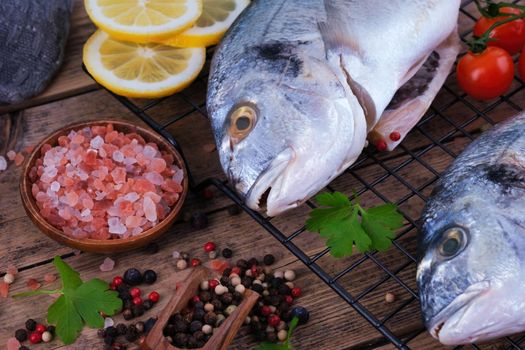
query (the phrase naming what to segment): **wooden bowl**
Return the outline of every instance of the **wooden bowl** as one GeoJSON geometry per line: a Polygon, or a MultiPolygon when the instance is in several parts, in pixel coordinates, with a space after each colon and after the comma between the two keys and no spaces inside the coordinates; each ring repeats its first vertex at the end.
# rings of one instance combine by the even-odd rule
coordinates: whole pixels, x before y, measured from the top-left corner
{"type": "Polygon", "coordinates": [[[187,170],[180,154],[174,147],[159,135],[153,132],[126,121],[118,120],[97,120],[93,121],[71,124],[56,131],[39,143],[25,162],[21,176],[19,187],[23,205],[29,217],[43,233],[58,242],[79,250],[98,253],[113,253],[131,250],[145,245],[162,235],[173,223],[179,215],[189,187],[187,170]],[[61,230],[48,223],[41,215],[31,190],[32,184],[29,178],[30,169],[34,166],[37,159],[41,157],[40,150],[44,144],[56,145],[59,136],[66,135],[71,131],[98,125],[104,125],[113,124],[115,130],[127,133],[135,132],[144,138],[148,142],[153,142],[157,144],[160,150],[168,152],[174,156],[175,164],[184,171],[184,179],[182,184],[183,190],[178,201],[172,209],[168,216],[155,226],[136,236],[124,239],[103,240],[74,238],[66,234],[61,230]]]}

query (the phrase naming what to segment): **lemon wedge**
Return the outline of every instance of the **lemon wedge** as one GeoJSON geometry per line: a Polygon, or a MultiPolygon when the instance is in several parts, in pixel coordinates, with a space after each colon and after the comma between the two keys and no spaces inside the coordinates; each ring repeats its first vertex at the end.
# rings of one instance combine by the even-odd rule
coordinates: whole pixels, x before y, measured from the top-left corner
{"type": "Polygon", "coordinates": [[[86,10],[90,18],[98,27],[117,39],[143,43],[154,41],[161,41],[171,37],[191,27],[202,14],[202,0],[84,0],[86,10]]]}
{"type": "Polygon", "coordinates": [[[157,98],[169,95],[179,91],[188,86],[198,75],[204,65],[206,56],[205,48],[177,48],[160,44],[140,44],[114,39],[104,32],[99,30],[89,38],[84,47],[83,54],[83,60],[87,69],[96,81],[114,93],[128,97],[149,98],[157,98]]]}
{"type": "Polygon", "coordinates": [[[240,14],[249,4],[250,0],[203,0],[203,10],[201,15],[195,24],[189,29],[167,40],[161,41],[165,44],[180,47],[196,47],[209,46],[217,44],[231,25],[240,14]]]}

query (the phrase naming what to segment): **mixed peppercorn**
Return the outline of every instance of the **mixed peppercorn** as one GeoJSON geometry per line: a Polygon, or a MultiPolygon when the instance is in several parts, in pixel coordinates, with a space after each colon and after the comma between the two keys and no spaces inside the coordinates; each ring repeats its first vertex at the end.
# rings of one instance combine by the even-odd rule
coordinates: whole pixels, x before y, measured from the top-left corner
{"type": "MultiPolygon", "coordinates": [[[[46,343],[52,341],[54,337],[55,331],[55,327],[51,325],[47,326],[32,319],[28,319],[25,323],[25,328],[21,328],[15,331],[15,337],[18,342],[22,343],[28,340],[32,344],[38,344],[42,342],[46,343]]],[[[19,350],[28,350],[29,348],[21,344],[19,350]]]]}

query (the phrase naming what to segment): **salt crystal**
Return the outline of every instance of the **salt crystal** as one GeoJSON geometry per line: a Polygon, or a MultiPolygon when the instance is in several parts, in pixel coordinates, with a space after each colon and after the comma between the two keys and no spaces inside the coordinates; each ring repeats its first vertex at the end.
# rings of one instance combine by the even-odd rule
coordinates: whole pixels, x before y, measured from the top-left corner
{"type": "Polygon", "coordinates": [[[7,341],[7,350],[18,350],[21,348],[21,344],[17,339],[13,337],[14,338],[9,338],[7,341]]]}
{"type": "Polygon", "coordinates": [[[17,153],[14,160],[16,166],[20,166],[23,162],[25,158],[23,154],[21,153],[17,153]]]}
{"type": "Polygon", "coordinates": [[[144,212],[147,219],[151,222],[155,222],[157,219],[157,211],[156,206],[152,199],[149,197],[145,197],[143,203],[144,212]]]}
{"type": "Polygon", "coordinates": [[[104,199],[106,197],[107,193],[103,191],[95,191],[96,195],[95,200],[100,201],[104,199]]]}
{"type": "Polygon", "coordinates": [[[54,274],[46,274],[44,277],[44,281],[47,283],[51,283],[55,281],[57,278],[58,277],[54,274]]]}
{"type": "Polygon", "coordinates": [[[126,166],[132,165],[137,163],[137,162],[136,158],[132,157],[126,157],[123,162],[126,166]]]}
{"type": "Polygon", "coordinates": [[[38,290],[41,286],[41,285],[36,279],[32,278],[31,278],[29,279],[28,279],[26,284],[28,288],[34,291],[34,290],[38,290]]]}
{"type": "Polygon", "coordinates": [[[176,167],[174,167],[176,171],[172,178],[173,180],[179,184],[182,184],[182,182],[184,178],[184,172],[179,168],[175,166],[176,167]]]}
{"type": "Polygon", "coordinates": [[[143,150],[143,154],[146,158],[151,159],[152,159],[156,156],[157,152],[157,150],[151,146],[147,145],[146,145],[143,150]]]}
{"type": "Polygon", "coordinates": [[[119,163],[124,161],[124,156],[122,152],[118,150],[113,153],[112,158],[114,161],[119,162],[119,163]]]}
{"type": "Polygon", "coordinates": [[[86,209],[82,210],[81,215],[83,217],[87,217],[91,215],[91,210],[88,208],[84,208],[86,209]]]}
{"type": "Polygon", "coordinates": [[[7,169],[7,162],[5,158],[6,157],[0,156],[0,171],[3,171],[7,169]]]}
{"type": "Polygon", "coordinates": [[[57,181],[54,181],[52,182],[50,187],[51,191],[56,192],[60,189],[61,186],[60,185],[57,181]]]}
{"type": "Polygon", "coordinates": [[[144,175],[144,176],[148,181],[155,185],[161,185],[164,181],[164,177],[158,173],[156,172],[149,172],[144,175]]]}
{"type": "Polygon", "coordinates": [[[140,227],[135,227],[137,228],[132,229],[132,236],[136,236],[142,233],[143,231],[144,230],[140,227]]]}
{"type": "Polygon", "coordinates": [[[135,192],[132,192],[128,193],[124,196],[119,198],[123,198],[125,200],[132,202],[132,203],[138,200],[141,197],[135,192]]]}
{"type": "Polygon", "coordinates": [[[102,158],[106,158],[107,156],[107,152],[103,149],[105,148],[100,148],[99,151],[99,156],[102,158]]]}
{"type": "Polygon", "coordinates": [[[102,146],[104,143],[104,139],[99,135],[98,135],[90,141],[90,146],[91,148],[99,150],[102,146]]]}
{"type": "Polygon", "coordinates": [[[9,286],[11,286],[2,279],[1,281],[0,279],[0,297],[5,298],[7,298],[9,293],[9,286]]]}
{"type": "Polygon", "coordinates": [[[106,257],[103,262],[100,266],[100,270],[103,272],[108,272],[113,270],[115,265],[115,261],[108,257],[106,257]]]}
{"type": "Polygon", "coordinates": [[[180,252],[178,251],[173,251],[172,256],[174,259],[179,259],[181,256],[180,252]]]}
{"type": "Polygon", "coordinates": [[[114,320],[112,318],[108,317],[107,316],[104,320],[104,329],[105,329],[114,325],[114,320]]]}
{"type": "Polygon", "coordinates": [[[126,230],[126,226],[122,224],[121,220],[117,217],[113,217],[108,219],[109,233],[117,234],[121,235],[125,233],[127,229],[126,230]]]}

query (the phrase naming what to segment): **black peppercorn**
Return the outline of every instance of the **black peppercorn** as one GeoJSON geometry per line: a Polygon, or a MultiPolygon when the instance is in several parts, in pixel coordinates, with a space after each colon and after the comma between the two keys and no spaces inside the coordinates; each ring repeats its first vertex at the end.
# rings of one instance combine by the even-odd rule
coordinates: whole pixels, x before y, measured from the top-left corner
{"type": "Polygon", "coordinates": [[[50,324],[47,328],[47,331],[54,335],[55,333],[55,326],[51,325],[50,324]]]}
{"type": "Polygon", "coordinates": [[[230,277],[228,276],[232,273],[232,269],[231,268],[227,268],[223,270],[222,276],[223,276],[230,277]]]}
{"type": "Polygon", "coordinates": [[[98,329],[97,333],[98,337],[103,338],[105,338],[106,334],[105,329],[98,329]]]}
{"type": "Polygon", "coordinates": [[[189,323],[181,319],[180,320],[176,320],[174,323],[174,327],[177,333],[186,332],[188,332],[187,331],[189,327],[189,323]]]}
{"type": "Polygon", "coordinates": [[[134,305],[131,299],[127,299],[126,301],[125,299],[123,305],[124,309],[131,309],[134,305]]]}
{"type": "Polygon", "coordinates": [[[194,304],[194,308],[197,309],[203,309],[204,307],[204,303],[201,301],[196,302],[194,304]]]}
{"type": "Polygon", "coordinates": [[[203,318],[205,324],[211,325],[214,326],[217,320],[217,315],[213,312],[208,312],[210,313],[206,313],[203,318]]]}
{"type": "Polygon", "coordinates": [[[129,327],[127,332],[125,336],[125,339],[129,342],[133,342],[137,340],[139,336],[139,335],[135,327],[129,327]]]}
{"type": "Polygon", "coordinates": [[[199,293],[199,297],[200,299],[203,303],[207,303],[211,298],[211,293],[207,291],[202,291],[199,293]]]}
{"type": "Polygon", "coordinates": [[[223,276],[220,278],[220,282],[223,286],[227,286],[230,282],[230,281],[229,277],[225,276],[223,276]]]}
{"type": "Polygon", "coordinates": [[[117,337],[118,335],[117,329],[113,326],[112,326],[105,328],[106,334],[106,336],[117,337]]]}
{"type": "Polygon", "coordinates": [[[152,317],[147,320],[144,325],[144,332],[147,333],[152,329],[155,324],[157,319],[152,317]]]}
{"type": "Polygon", "coordinates": [[[263,261],[265,265],[271,265],[275,262],[275,258],[272,254],[268,254],[264,256],[263,261]]]}
{"type": "Polygon", "coordinates": [[[214,306],[214,310],[217,312],[222,311],[224,307],[221,301],[217,299],[213,299],[211,302],[211,304],[214,306]]]}
{"type": "Polygon", "coordinates": [[[123,277],[125,283],[129,285],[134,286],[139,284],[143,282],[143,277],[139,270],[135,268],[131,268],[127,270],[126,270],[123,277]]]}
{"type": "Polygon", "coordinates": [[[142,305],[146,311],[152,308],[153,306],[153,302],[151,300],[147,299],[143,301],[142,305]]]}
{"type": "Polygon", "coordinates": [[[22,345],[23,346],[20,346],[18,350],[31,350],[27,347],[22,345]]]}
{"type": "Polygon", "coordinates": [[[268,341],[273,343],[277,342],[277,336],[275,332],[276,331],[271,331],[273,332],[267,332],[266,336],[268,341]]]}
{"type": "Polygon", "coordinates": [[[254,266],[255,264],[255,266],[259,265],[259,263],[257,259],[256,258],[252,258],[248,260],[248,265],[250,266],[254,266]]]}
{"type": "Polygon", "coordinates": [[[172,315],[171,315],[168,321],[169,324],[175,324],[176,321],[178,321],[182,320],[182,315],[181,317],[180,313],[176,313],[172,315]]]}
{"type": "Polygon", "coordinates": [[[291,310],[287,310],[289,311],[282,312],[280,317],[282,318],[280,319],[286,322],[290,322],[292,319],[293,318],[291,310]]]}
{"type": "Polygon", "coordinates": [[[291,309],[289,304],[285,302],[281,302],[278,307],[278,309],[281,313],[286,312],[291,309]]]}
{"type": "Polygon", "coordinates": [[[183,333],[177,333],[173,338],[173,344],[178,347],[183,348],[187,346],[188,340],[188,335],[183,333]]]}
{"type": "Polygon", "coordinates": [[[120,323],[115,326],[115,327],[117,331],[118,335],[125,335],[127,331],[127,326],[124,324],[120,323]]]}
{"type": "Polygon", "coordinates": [[[133,314],[131,310],[132,309],[126,308],[123,311],[123,316],[125,320],[131,320],[133,318],[133,314]]]}
{"type": "Polygon", "coordinates": [[[260,294],[262,294],[264,290],[264,289],[261,284],[252,284],[251,289],[260,294]]]}
{"type": "Polygon", "coordinates": [[[185,252],[180,252],[179,255],[180,253],[180,258],[184,260],[189,261],[189,253],[185,252]]]}
{"type": "Polygon", "coordinates": [[[115,339],[114,337],[107,335],[104,338],[104,343],[108,345],[112,345],[115,339]]]}
{"type": "Polygon", "coordinates": [[[222,251],[222,256],[227,259],[231,258],[233,255],[233,254],[232,250],[228,248],[224,248],[222,251]]]}
{"type": "Polygon", "coordinates": [[[224,294],[221,297],[221,302],[226,305],[227,305],[231,304],[233,300],[233,296],[232,293],[229,292],[224,294]]]}
{"type": "Polygon", "coordinates": [[[157,279],[157,275],[155,271],[151,270],[146,270],[143,275],[143,279],[144,283],[148,284],[152,284],[155,283],[157,279]]]}
{"type": "Polygon", "coordinates": [[[17,329],[15,333],[15,337],[19,342],[23,342],[27,340],[28,338],[28,334],[26,330],[24,329],[17,329]]]}
{"type": "Polygon", "coordinates": [[[277,288],[284,283],[284,280],[282,278],[276,277],[278,278],[273,278],[270,283],[271,287],[276,288],[277,288]]]}
{"type": "Polygon", "coordinates": [[[189,348],[198,348],[198,342],[193,336],[189,336],[187,342],[188,349],[189,348]]]}
{"type": "Polygon", "coordinates": [[[238,292],[234,292],[233,295],[234,300],[239,301],[241,301],[243,299],[243,295],[242,294],[238,292]]]}
{"type": "Polygon", "coordinates": [[[193,336],[194,338],[199,341],[204,339],[204,333],[202,331],[198,331],[193,334],[193,336]]]}
{"type": "Polygon", "coordinates": [[[203,325],[201,321],[194,321],[190,323],[189,331],[192,333],[194,333],[200,330],[201,330],[203,325]]]}
{"type": "Polygon", "coordinates": [[[256,332],[255,333],[255,339],[260,342],[265,340],[266,338],[266,332],[264,330],[260,330],[256,332]]]}
{"type": "Polygon", "coordinates": [[[25,323],[25,326],[28,331],[34,331],[36,329],[36,325],[37,325],[36,321],[32,319],[28,319],[25,323]]]}
{"type": "Polygon", "coordinates": [[[282,296],[278,295],[271,295],[269,299],[269,304],[277,307],[281,302],[282,300],[282,296]]]}
{"type": "Polygon", "coordinates": [[[113,348],[111,344],[105,344],[103,348],[105,350],[113,350],[113,348]]]}
{"type": "Polygon", "coordinates": [[[202,321],[204,317],[205,313],[206,312],[202,309],[195,309],[193,313],[193,318],[192,318],[195,322],[195,320],[202,321]]]}
{"type": "Polygon", "coordinates": [[[236,266],[243,269],[247,269],[251,266],[249,266],[247,261],[243,259],[239,259],[236,263],[236,266]]]}
{"type": "Polygon", "coordinates": [[[228,285],[227,288],[229,293],[233,294],[235,291],[235,287],[231,285],[228,285]]]}
{"type": "Polygon", "coordinates": [[[145,310],[144,309],[143,305],[134,305],[132,309],[132,313],[134,317],[139,317],[143,315],[145,310]]]}
{"type": "Polygon", "coordinates": [[[292,317],[297,317],[299,320],[299,324],[304,324],[308,322],[309,318],[309,313],[307,309],[303,307],[299,306],[297,306],[292,309],[291,314],[292,317]]]}
{"type": "Polygon", "coordinates": [[[290,295],[291,291],[291,289],[285,284],[281,284],[279,287],[279,294],[284,295],[290,295]]]}
{"type": "Polygon", "coordinates": [[[247,288],[251,287],[252,283],[253,283],[253,279],[251,277],[245,276],[241,278],[241,284],[242,284],[247,288]]]}
{"type": "Polygon", "coordinates": [[[163,332],[164,336],[169,336],[173,337],[177,332],[175,325],[174,325],[169,324],[164,327],[163,332]]]}

